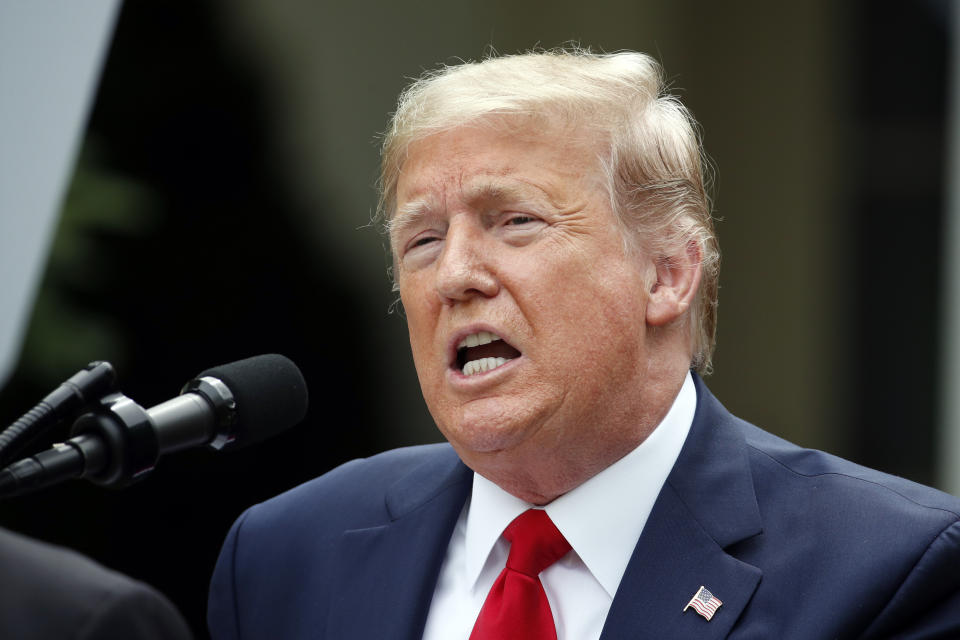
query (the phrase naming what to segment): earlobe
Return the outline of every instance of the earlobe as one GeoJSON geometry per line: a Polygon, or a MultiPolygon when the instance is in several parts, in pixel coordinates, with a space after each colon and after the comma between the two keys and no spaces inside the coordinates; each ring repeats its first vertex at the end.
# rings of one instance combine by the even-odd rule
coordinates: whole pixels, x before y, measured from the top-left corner
{"type": "Polygon", "coordinates": [[[646,312],[646,323],[651,326],[663,326],[683,316],[692,304],[698,289],[702,272],[701,264],[702,252],[699,245],[694,239],[686,244],[684,251],[680,251],[675,255],[659,257],[655,264],[656,279],[651,287],[646,312]]]}

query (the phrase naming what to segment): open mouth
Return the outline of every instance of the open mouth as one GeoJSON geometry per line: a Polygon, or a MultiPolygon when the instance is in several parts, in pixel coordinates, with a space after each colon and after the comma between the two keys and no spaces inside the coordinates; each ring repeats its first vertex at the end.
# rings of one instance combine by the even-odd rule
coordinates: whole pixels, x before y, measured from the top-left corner
{"type": "Polygon", "coordinates": [[[470,376],[496,369],[510,360],[520,356],[520,352],[495,334],[485,331],[481,331],[467,336],[457,345],[456,364],[457,368],[466,376],[470,376]]]}

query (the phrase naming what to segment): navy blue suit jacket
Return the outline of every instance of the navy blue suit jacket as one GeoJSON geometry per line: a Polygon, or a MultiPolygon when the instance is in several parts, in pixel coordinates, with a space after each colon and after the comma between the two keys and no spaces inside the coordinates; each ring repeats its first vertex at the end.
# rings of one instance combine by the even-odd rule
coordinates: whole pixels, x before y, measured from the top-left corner
{"type": "MultiPolygon", "coordinates": [[[[697,378],[698,405],[690,434],[641,534],[608,615],[602,638],[813,640],[824,638],[960,638],[960,499],[814,451],[799,448],[730,415],[697,378]],[[709,623],[685,605],[703,584],[724,603],[709,623]]],[[[212,581],[208,618],[214,639],[419,639],[449,538],[471,488],[472,475],[447,444],[397,450],[347,464],[244,513],[229,532],[212,581]]]]}

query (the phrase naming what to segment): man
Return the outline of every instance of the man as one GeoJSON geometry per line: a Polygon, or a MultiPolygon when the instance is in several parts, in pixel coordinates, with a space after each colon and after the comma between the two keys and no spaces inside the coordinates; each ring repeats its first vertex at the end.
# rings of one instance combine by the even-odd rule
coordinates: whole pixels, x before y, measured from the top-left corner
{"type": "Polygon", "coordinates": [[[574,50],[492,59],[428,74],[404,92],[383,145],[382,200],[416,368],[426,403],[448,444],[404,449],[348,464],[245,513],[230,531],[213,579],[208,620],[214,638],[804,638],[960,637],[960,500],[823,454],[797,448],[733,417],[716,401],[695,372],[708,371],[714,338],[718,253],[703,185],[699,140],[685,108],[664,93],[658,66],[642,54],[593,55],[574,50]]]}
{"type": "Polygon", "coordinates": [[[193,636],[181,615],[167,599],[147,585],[105,568],[77,553],[34,540],[0,528],[0,637],[21,640],[187,640],[193,636]]]}

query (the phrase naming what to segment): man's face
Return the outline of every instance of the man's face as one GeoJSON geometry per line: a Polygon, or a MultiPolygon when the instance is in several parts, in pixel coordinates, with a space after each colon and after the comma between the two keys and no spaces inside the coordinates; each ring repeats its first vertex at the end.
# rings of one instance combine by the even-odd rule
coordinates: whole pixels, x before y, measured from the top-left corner
{"type": "Polygon", "coordinates": [[[467,465],[496,482],[498,476],[550,465],[556,474],[579,474],[592,464],[602,469],[638,444],[636,429],[628,425],[642,412],[638,406],[649,358],[645,314],[648,292],[656,277],[653,262],[626,250],[622,233],[600,181],[595,152],[586,142],[571,142],[570,131],[556,129],[535,134],[502,133],[485,127],[463,127],[429,137],[411,146],[397,186],[397,207],[391,230],[397,281],[407,319],[414,362],[427,405],[440,429],[467,465]]]}

